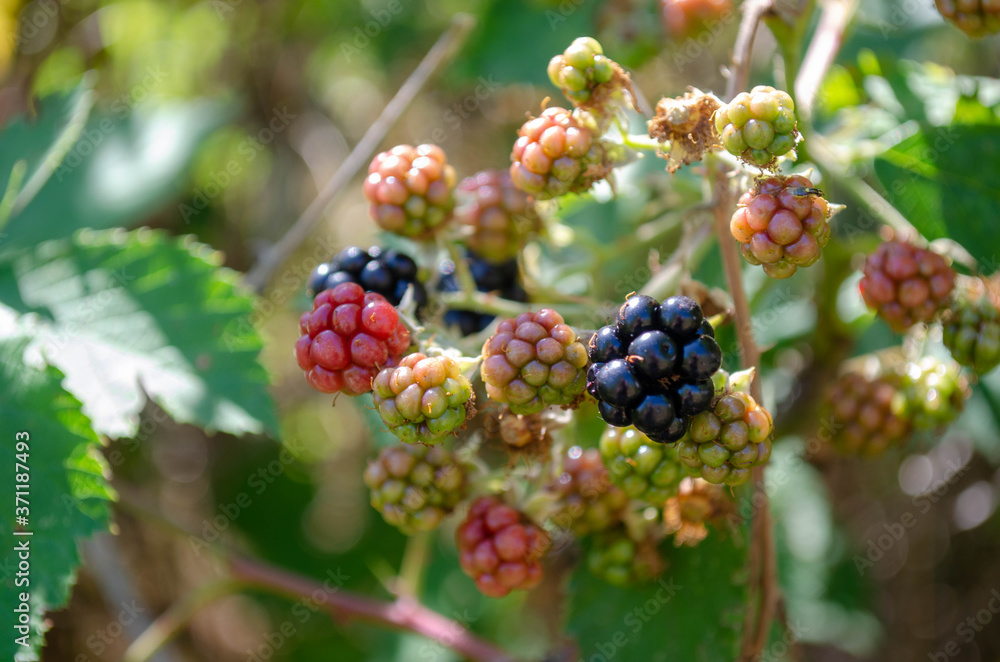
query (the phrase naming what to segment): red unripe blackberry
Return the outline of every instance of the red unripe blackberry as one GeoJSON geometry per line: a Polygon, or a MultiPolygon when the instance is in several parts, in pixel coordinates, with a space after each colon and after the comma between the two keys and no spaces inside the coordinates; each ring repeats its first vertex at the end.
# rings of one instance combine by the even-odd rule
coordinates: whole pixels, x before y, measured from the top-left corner
{"type": "Polygon", "coordinates": [[[525,192],[513,185],[508,171],[486,170],[463,180],[456,193],[458,204],[455,210],[456,220],[461,224],[467,246],[477,256],[492,263],[501,264],[516,258],[528,237],[540,230],[540,221],[534,204],[525,192]]]}
{"type": "Polygon", "coordinates": [[[375,378],[373,384],[373,404],[391,433],[402,441],[411,444],[439,444],[448,435],[465,426],[468,411],[472,406],[473,391],[469,379],[461,374],[459,365],[454,359],[444,356],[428,357],[421,353],[413,353],[403,358],[397,366],[383,369],[375,378]]]}
{"type": "Polygon", "coordinates": [[[689,477],[681,482],[677,495],[668,500],[663,511],[663,519],[666,532],[673,534],[675,546],[679,547],[683,545],[695,546],[709,534],[707,524],[720,521],[735,510],[733,503],[722,486],[710,483],[702,479],[689,477]]]}
{"type": "Polygon", "coordinates": [[[935,4],[943,17],[968,35],[974,37],[982,37],[991,33],[1000,32],[1000,3],[995,0],[935,0],[935,4]]]}
{"type": "Polygon", "coordinates": [[[694,416],[691,421],[687,433],[678,445],[678,457],[689,473],[714,484],[741,485],[750,478],[752,468],[764,464],[770,458],[773,423],[770,413],[758,404],[750,395],[740,392],[722,393],[716,400],[712,409],[694,416]]]}
{"type": "Polygon", "coordinates": [[[382,229],[404,236],[425,239],[436,233],[450,217],[454,206],[453,190],[456,184],[454,167],[448,165],[444,151],[438,146],[425,144],[420,146],[399,145],[377,155],[369,166],[369,173],[364,183],[363,192],[370,205],[370,215],[382,229]]]}
{"type": "Polygon", "coordinates": [[[965,401],[971,394],[967,381],[961,372],[961,368],[955,361],[943,360],[928,356],[921,359],[917,362],[909,362],[902,369],[902,385],[907,407],[907,416],[916,429],[934,430],[944,427],[957,418],[964,408],[965,401]]]}
{"type": "Polygon", "coordinates": [[[740,93],[728,104],[721,107],[716,111],[715,126],[726,149],[746,163],[765,169],[773,169],[777,157],[786,154],[794,148],[797,136],[794,102],[787,93],[769,86],[756,86],[748,93],[740,93]]]}
{"type": "Polygon", "coordinates": [[[878,455],[893,446],[901,446],[909,437],[912,427],[906,415],[906,399],[897,376],[891,375],[870,379],[856,373],[848,373],[838,378],[828,394],[826,412],[823,422],[825,428],[829,428],[832,445],[841,453],[847,455],[878,455]]]}
{"type": "Polygon", "coordinates": [[[612,585],[622,587],[650,580],[661,574],[667,565],[659,555],[655,541],[649,539],[638,542],[632,539],[624,526],[619,526],[599,534],[594,538],[587,556],[588,569],[594,576],[612,585]]]}
{"type": "MultiPolygon", "coordinates": [[[[661,16],[664,29],[668,35],[676,39],[685,39],[704,29],[713,29],[712,22],[720,20],[733,10],[732,0],[660,0],[661,16]]],[[[710,34],[716,34],[714,30],[710,34]]]]}
{"type": "Polygon", "coordinates": [[[597,449],[584,450],[576,445],[567,450],[562,459],[562,472],[548,485],[548,490],[556,495],[562,510],[551,519],[560,529],[569,529],[575,534],[580,536],[607,529],[620,521],[622,514],[628,503],[628,496],[613,483],[597,449]]]}
{"type": "Polygon", "coordinates": [[[383,449],[376,460],[370,461],[364,475],[364,481],[371,491],[371,505],[380,512],[387,522],[409,535],[436,528],[463,498],[466,486],[466,473],[451,453],[440,446],[430,447],[419,445],[399,445],[383,449]]]}
{"type": "Polygon", "coordinates": [[[799,175],[789,177],[775,176],[758,181],[753,189],[743,194],[731,219],[730,228],[733,237],[740,242],[742,255],[750,264],[763,265],[764,272],[773,278],[782,279],[793,275],[798,267],[809,267],[817,261],[830,236],[830,228],[828,224],[829,206],[808,178],[799,175]]]}
{"type": "Polygon", "coordinates": [[[377,293],[367,293],[356,283],[343,283],[331,289],[324,290],[315,296],[312,311],[304,313],[300,319],[301,336],[295,345],[295,353],[299,365],[306,373],[307,380],[313,388],[325,393],[342,392],[347,395],[359,395],[371,391],[373,377],[384,367],[394,366],[410,346],[410,333],[393,306],[377,293]]]}
{"type": "Polygon", "coordinates": [[[1000,310],[989,294],[965,293],[955,300],[946,312],[943,322],[943,342],[957,362],[983,375],[994,369],[1000,362],[1000,310]]]}
{"type": "Polygon", "coordinates": [[[542,579],[542,567],[540,561],[550,547],[550,539],[545,531],[533,523],[522,513],[494,497],[484,496],[472,503],[465,521],[456,530],[456,543],[462,570],[474,580],[478,589],[488,597],[504,597],[512,590],[528,590],[537,585],[542,579]]]}
{"type": "Polygon", "coordinates": [[[903,241],[887,241],[868,257],[864,267],[864,276],[860,283],[860,291],[868,307],[878,312],[894,331],[903,332],[917,322],[930,322],[947,303],[948,298],[954,287],[955,273],[942,256],[903,241]]]}
{"type": "Polygon", "coordinates": [[[496,333],[483,346],[481,372],[489,397],[497,402],[506,404],[514,414],[534,414],[551,405],[572,406],[581,396],[586,384],[587,350],[571,328],[563,322],[562,315],[551,309],[543,309],[537,312],[522,313],[517,318],[504,320],[498,325],[496,333]]]}
{"type": "Polygon", "coordinates": [[[511,155],[510,175],[515,186],[538,199],[546,199],[572,192],[580,193],[589,189],[593,183],[605,177],[611,170],[604,143],[597,136],[596,124],[588,120],[586,114],[578,115],[560,107],[549,107],[539,117],[530,119],[520,128],[511,155]]]}

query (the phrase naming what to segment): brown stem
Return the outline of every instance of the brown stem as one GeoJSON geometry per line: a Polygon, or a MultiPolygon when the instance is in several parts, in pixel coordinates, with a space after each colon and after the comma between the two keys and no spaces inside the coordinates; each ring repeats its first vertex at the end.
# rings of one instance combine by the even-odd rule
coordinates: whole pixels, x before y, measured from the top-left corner
{"type": "Polygon", "coordinates": [[[322,220],[325,210],[337,195],[369,161],[381,142],[430,79],[434,77],[455,54],[475,24],[474,18],[466,14],[458,14],[453,18],[451,26],[438,40],[350,153],[320,191],[312,202],[278,242],[263,254],[259,260],[246,274],[245,282],[256,291],[262,291],[275,271],[306,241],[322,220]]]}
{"type": "Polygon", "coordinates": [[[428,609],[412,599],[402,598],[392,602],[383,602],[347,592],[255,561],[234,557],[229,560],[229,568],[234,578],[244,583],[298,599],[307,598],[322,605],[334,617],[368,621],[392,628],[411,631],[427,637],[475,662],[515,662],[513,656],[474,635],[459,623],[428,609]]]}
{"type": "Polygon", "coordinates": [[[803,60],[794,84],[797,109],[800,115],[811,118],[814,104],[819,88],[843,41],[844,34],[857,6],[857,0],[834,0],[825,3],[815,34],[811,41],[803,60]]]}
{"type": "Polygon", "coordinates": [[[750,63],[754,40],[758,25],[765,14],[772,10],[773,6],[772,0],[748,0],[742,7],[743,14],[732,57],[732,65],[727,83],[726,94],[726,100],[731,100],[737,93],[746,89],[748,84],[750,63]]]}

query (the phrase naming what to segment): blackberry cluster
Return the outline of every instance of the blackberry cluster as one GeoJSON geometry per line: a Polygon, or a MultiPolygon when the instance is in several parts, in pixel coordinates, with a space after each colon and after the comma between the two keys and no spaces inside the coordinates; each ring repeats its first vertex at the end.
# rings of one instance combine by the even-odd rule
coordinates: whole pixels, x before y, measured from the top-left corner
{"type": "Polygon", "coordinates": [[[772,278],[781,279],[791,277],[798,268],[811,266],[820,258],[821,250],[828,242],[830,235],[828,203],[805,176],[796,175],[789,177],[777,176],[758,181],[753,190],[747,192],[740,198],[737,209],[731,218],[730,229],[733,236],[741,245],[741,253],[747,262],[763,266],[764,271],[772,278]]]}
{"type": "Polygon", "coordinates": [[[550,80],[574,105],[582,105],[590,101],[597,86],[611,82],[615,75],[615,65],[611,60],[603,55],[603,49],[598,41],[590,37],[581,37],[574,40],[564,52],[551,58],[547,71],[550,80]]]}
{"type": "MultiPolygon", "coordinates": [[[[498,297],[512,301],[523,302],[527,301],[527,294],[518,282],[520,277],[517,261],[513,260],[499,264],[493,264],[470,253],[467,260],[467,264],[479,291],[486,293],[493,293],[498,297]]],[[[494,316],[466,310],[447,310],[443,319],[445,326],[457,329],[462,336],[468,336],[482,331],[492,323],[494,316]]],[[[438,289],[443,292],[458,292],[461,288],[454,274],[455,264],[448,259],[440,264],[440,277],[438,289]]]]}
{"type": "Polygon", "coordinates": [[[598,400],[600,416],[609,424],[621,427],[633,425],[655,442],[675,443],[685,434],[690,417],[709,408],[715,392],[711,377],[721,367],[722,353],[714,338],[714,332],[696,301],[684,296],[670,297],[661,304],[646,295],[631,295],[621,307],[615,323],[600,329],[590,341],[590,358],[593,363],[587,375],[587,390],[598,400]]]}
{"type": "Polygon", "coordinates": [[[909,438],[912,428],[906,414],[907,403],[898,378],[892,375],[869,379],[857,373],[848,373],[838,378],[828,394],[826,419],[832,432],[831,444],[841,453],[847,455],[878,455],[893,446],[900,446],[909,438]]]}
{"type": "Polygon", "coordinates": [[[935,0],[935,4],[944,18],[971,37],[982,37],[988,34],[1000,32],[1000,4],[995,0],[935,0]]]}
{"type": "Polygon", "coordinates": [[[792,98],[785,92],[769,86],[756,86],[749,93],[741,92],[730,103],[719,108],[715,116],[715,126],[727,151],[750,165],[768,169],[773,167],[776,157],[786,154],[794,148],[798,134],[792,98]]]}
{"type": "Polygon", "coordinates": [[[599,446],[601,457],[613,483],[619,486],[629,498],[641,500],[660,507],[670,497],[676,493],[684,474],[675,448],[652,442],[648,437],[631,427],[626,428],[608,427],[601,438],[599,446]]]}
{"type": "Polygon", "coordinates": [[[698,478],[689,478],[681,482],[677,495],[668,500],[663,512],[663,519],[666,532],[673,535],[675,546],[695,546],[709,534],[707,524],[721,520],[726,516],[735,514],[733,502],[729,499],[720,485],[712,484],[698,478]]]}
{"type": "Polygon", "coordinates": [[[556,496],[562,511],[552,518],[560,528],[569,529],[578,537],[607,529],[621,520],[622,514],[628,503],[628,496],[613,483],[597,449],[584,450],[577,445],[567,450],[562,459],[562,473],[549,484],[548,490],[556,496]]]}
{"type": "Polygon", "coordinates": [[[501,265],[509,263],[517,257],[527,238],[541,229],[540,220],[534,204],[526,193],[513,185],[508,171],[486,170],[462,181],[457,190],[458,205],[455,210],[455,216],[465,233],[465,243],[470,250],[482,259],[493,264],[501,265]]]}
{"type": "Polygon", "coordinates": [[[719,396],[712,410],[701,413],[692,418],[688,431],[678,446],[678,457],[689,473],[714,484],[741,485],[750,478],[752,467],[762,465],[770,458],[773,423],[769,411],[758,405],[750,395],[740,392],[735,392],[719,396]]]}
{"type": "Polygon", "coordinates": [[[330,262],[321,264],[313,271],[308,283],[308,293],[310,297],[324,290],[346,282],[357,283],[366,291],[378,293],[393,305],[398,306],[409,287],[413,287],[415,301],[420,308],[427,302],[427,293],[422,283],[417,279],[418,269],[412,258],[394,249],[387,250],[375,245],[367,250],[354,246],[342,249],[330,262]]]}
{"type": "Polygon", "coordinates": [[[968,383],[962,374],[960,366],[955,361],[943,361],[933,357],[925,357],[916,362],[907,363],[902,372],[902,387],[906,400],[908,417],[916,429],[932,430],[946,426],[956,419],[964,408],[965,401],[970,395],[968,383]]]}
{"type": "Polygon", "coordinates": [[[631,538],[623,525],[596,535],[587,556],[587,567],[594,576],[611,585],[623,587],[652,579],[664,571],[665,563],[660,557],[653,540],[645,540],[638,543],[631,538]]]}
{"type": "Polygon", "coordinates": [[[507,404],[511,412],[518,414],[534,414],[551,405],[573,406],[581,396],[586,385],[587,349],[557,311],[545,308],[535,313],[527,312],[501,322],[495,334],[483,346],[481,372],[488,396],[495,401],[507,404]]]}
{"type": "Polygon", "coordinates": [[[439,231],[450,217],[454,206],[453,190],[456,184],[455,169],[448,164],[444,151],[436,145],[423,144],[416,147],[400,145],[379,154],[372,161],[363,188],[364,195],[370,204],[370,216],[384,230],[408,237],[427,238],[439,231]]]}
{"type": "Polygon", "coordinates": [[[384,368],[373,381],[373,403],[382,420],[393,434],[407,444],[438,444],[449,434],[465,426],[468,410],[472,408],[473,394],[470,380],[461,374],[458,363],[454,359],[444,356],[429,357],[420,353],[412,353],[402,359],[397,367],[384,368]]]}
{"type": "Polygon", "coordinates": [[[864,275],[860,283],[860,290],[865,303],[883,318],[895,332],[902,332],[918,322],[930,322],[946,304],[955,282],[955,274],[943,257],[929,250],[922,249],[903,241],[887,241],[868,257],[864,266],[864,275]]]}
{"type": "Polygon", "coordinates": [[[986,374],[1000,364],[1000,310],[987,295],[972,299],[962,298],[955,301],[947,311],[943,325],[943,342],[957,362],[972,369],[980,374],[986,374]]]}
{"type": "Polygon", "coordinates": [[[540,561],[550,546],[550,540],[546,532],[517,510],[493,497],[481,497],[472,504],[465,520],[456,530],[456,543],[458,548],[460,564],[464,572],[474,580],[478,589],[488,597],[504,597],[513,590],[527,590],[537,585],[542,579],[542,567],[540,561]]]}
{"type": "Polygon", "coordinates": [[[574,113],[559,107],[549,107],[539,117],[530,119],[519,130],[511,155],[510,175],[515,186],[538,199],[550,199],[570,192],[581,193],[589,189],[593,183],[605,177],[612,169],[608,162],[605,144],[598,139],[596,125],[587,114],[574,113]]]}
{"type": "Polygon", "coordinates": [[[374,378],[383,367],[394,366],[409,348],[410,342],[409,332],[396,310],[382,295],[372,292],[366,293],[360,285],[353,283],[341,283],[316,295],[311,312],[304,313],[300,320],[301,336],[295,344],[295,353],[300,368],[305,371],[307,380],[313,388],[325,393],[341,392],[352,396],[370,392],[374,378]]]}
{"type": "Polygon", "coordinates": [[[440,446],[430,448],[419,445],[402,445],[383,449],[376,460],[370,461],[362,479],[371,491],[371,505],[382,514],[385,521],[409,535],[436,528],[464,497],[466,486],[466,474],[451,453],[440,446]]]}

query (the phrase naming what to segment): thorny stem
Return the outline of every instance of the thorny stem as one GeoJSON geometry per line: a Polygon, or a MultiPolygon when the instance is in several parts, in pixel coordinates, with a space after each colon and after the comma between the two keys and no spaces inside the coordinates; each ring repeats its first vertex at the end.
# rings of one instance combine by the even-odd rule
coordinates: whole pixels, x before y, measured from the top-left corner
{"type": "Polygon", "coordinates": [[[453,18],[451,26],[438,40],[346,158],[310,204],[281,239],[275,245],[265,252],[245,277],[246,283],[256,291],[261,292],[265,288],[272,275],[310,236],[322,220],[327,207],[340,192],[367,163],[381,142],[423,88],[455,55],[475,24],[474,18],[466,14],[458,14],[453,18]]]}

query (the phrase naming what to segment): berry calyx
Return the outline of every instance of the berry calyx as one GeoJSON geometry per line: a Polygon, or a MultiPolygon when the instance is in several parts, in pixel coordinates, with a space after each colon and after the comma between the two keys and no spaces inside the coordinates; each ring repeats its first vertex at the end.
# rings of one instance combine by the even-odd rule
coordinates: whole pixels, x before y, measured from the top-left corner
{"type": "Polygon", "coordinates": [[[644,501],[655,506],[662,506],[668,498],[675,494],[685,473],[678,460],[676,448],[654,442],[633,427],[621,428],[611,426],[602,435],[599,446],[600,454],[612,482],[616,485],[630,498],[644,501]]]}
{"type": "Polygon", "coordinates": [[[880,454],[890,447],[903,445],[909,438],[912,427],[906,416],[906,397],[902,391],[899,377],[891,374],[871,379],[857,373],[848,373],[838,378],[828,394],[823,424],[831,438],[831,444],[840,454],[869,456],[880,454]]]}
{"type": "Polygon", "coordinates": [[[484,496],[473,502],[466,518],[456,531],[456,543],[462,570],[474,580],[478,589],[485,595],[491,597],[504,597],[513,590],[527,590],[537,585],[542,579],[542,567],[540,561],[551,545],[548,534],[519,511],[494,497],[484,496]]]}
{"type": "Polygon", "coordinates": [[[743,194],[730,222],[731,235],[739,242],[743,258],[751,264],[762,265],[768,276],[777,279],[789,278],[798,268],[811,266],[820,258],[821,250],[828,242],[830,235],[828,202],[817,192],[809,178],[799,175],[789,177],[775,176],[758,181],[753,189],[743,194]]]}
{"type": "Polygon", "coordinates": [[[663,511],[663,519],[666,532],[673,535],[675,546],[695,546],[708,535],[708,524],[722,520],[726,516],[734,513],[734,505],[720,485],[713,484],[699,478],[688,477],[681,482],[677,495],[668,500],[663,511]]]}
{"type": "Polygon", "coordinates": [[[943,342],[958,363],[972,369],[982,375],[992,371],[1000,362],[1000,310],[988,294],[976,297],[961,296],[953,302],[945,314],[943,324],[943,342]]]}
{"type": "Polygon", "coordinates": [[[345,282],[357,283],[367,291],[379,293],[394,306],[398,306],[409,287],[413,287],[414,299],[418,307],[427,303],[427,295],[424,286],[417,278],[418,268],[412,258],[397,250],[373,246],[366,250],[356,246],[343,248],[330,262],[317,265],[308,281],[308,292],[310,296],[345,282]]]}
{"type": "Polygon", "coordinates": [[[895,332],[902,332],[918,322],[930,322],[946,304],[955,282],[955,273],[942,256],[904,241],[887,241],[868,257],[864,266],[864,276],[860,283],[860,291],[866,304],[883,318],[895,332]]]}
{"type": "Polygon", "coordinates": [[[971,37],[982,37],[991,33],[1000,32],[1000,5],[994,0],[935,0],[935,5],[944,18],[971,37]]]}
{"type": "Polygon", "coordinates": [[[678,441],[686,430],[690,417],[708,409],[715,392],[711,377],[721,366],[722,352],[715,340],[711,325],[705,322],[701,308],[694,300],[683,296],[670,297],[661,303],[646,295],[631,295],[621,307],[615,323],[599,330],[590,341],[591,366],[587,376],[587,390],[599,401],[599,413],[608,424],[621,427],[632,425],[655,441],[669,443],[678,441]]]}
{"type": "Polygon", "coordinates": [[[924,357],[918,361],[907,363],[902,370],[902,386],[906,401],[908,416],[916,429],[932,430],[944,427],[957,418],[964,408],[965,400],[971,395],[967,381],[961,373],[961,368],[956,362],[929,357],[924,357]]]}
{"type": "Polygon", "coordinates": [[[429,357],[420,353],[413,353],[402,359],[398,366],[384,369],[375,377],[373,384],[373,401],[376,409],[389,430],[402,441],[409,444],[439,444],[447,435],[464,427],[468,411],[472,406],[473,391],[469,379],[461,374],[458,362],[447,356],[429,357]]]}
{"type": "Polygon", "coordinates": [[[527,312],[499,323],[496,334],[483,345],[481,372],[489,397],[497,402],[505,403],[514,414],[534,414],[551,405],[572,406],[580,398],[586,384],[587,350],[571,328],[565,324],[561,315],[552,309],[543,309],[535,313],[527,312]]]}
{"type": "Polygon", "coordinates": [[[650,580],[662,573],[666,566],[665,561],[661,558],[654,540],[648,539],[638,542],[632,539],[624,526],[620,526],[601,533],[595,537],[587,555],[587,568],[594,576],[611,585],[622,587],[650,580]]]}
{"type": "Polygon", "coordinates": [[[511,153],[510,176],[516,187],[540,200],[556,197],[570,192],[581,193],[589,189],[593,183],[604,178],[613,169],[605,144],[599,139],[596,123],[587,113],[573,113],[561,107],[550,107],[543,111],[540,117],[529,119],[518,131],[518,136],[511,153]]]}
{"type": "Polygon", "coordinates": [[[342,393],[353,396],[369,392],[375,375],[384,367],[396,365],[410,345],[409,331],[392,305],[382,295],[372,292],[366,293],[361,286],[354,283],[342,283],[315,296],[312,312],[305,312],[300,319],[301,336],[295,344],[295,355],[300,368],[305,371],[307,380],[312,387],[324,393],[342,393]]]}
{"type": "Polygon", "coordinates": [[[687,433],[678,445],[678,456],[688,473],[702,478],[710,483],[734,486],[745,483],[750,477],[752,468],[764,464],[770,458],[773,423],[770,413],[746,393],[738,392],[727,393],[723,391],[714,403],[713,409],[699,414],[692,418],[687,433]]]}
{"type": "Polygon", "coordinates": [[[764,169],[773,169],[777,158],[789,152],[794,148],[798,136],[793,100],[787,93],[769,86],[756,86],[751,91],[738,94],[730,103],[719,108],[715,115],[715,126],[726,149],[746,163],[764,169]]]}
{"type": "Polygon", "coordinates": [[[513,185],[508,171],[486,170],[462,181],[456,192],[458,203],[454,215],[463,230],[465,245],[476,255],[486,261],[496,264],[504,264],[516,258],[527,239],[541,229],[540,220],[534,204],[525,192],[513,185]]]}
{"type": "Polygon", "coordinates": [[[628,503],[628,496],[612,482],[598,450],[593,448],[585,450],[578,446],[573,446],[567,450],[562,459],[562,472],[551,481],[547,488],[555,497],[560,506],[560,512],[552,517],[552,521],[561,529],[570,529],[575,535],[580,536],[607,529],[620,521],[622,514],[628,503]]]}
{"type": "Polygon", "coordinates": [[[364,183],[363,192],[370,205],[369,211],[373,220],[384,230],[408,237],[426,239],[438,232],[450,218],[454,205],[453,190],[456,184],[455,169],[448,164],[444,151],[436,145],[425,144],[417,146],[399,145],[377,155],[369,166],[369,173],[364,183]]]}
{"type": "Polygon", "coordinates": [[[383,449],[375,460],[370,461],[362,479],[371,491],[371,505],[381,513],[386,522],[408,535],[435,529],[463,498],[466,487],[466,474],[450,452],[440,446],[430,448],[419,445],[400,445],[383,449]]]}

